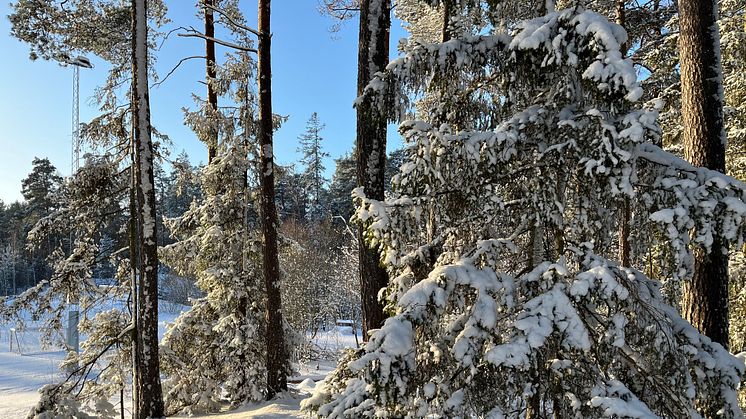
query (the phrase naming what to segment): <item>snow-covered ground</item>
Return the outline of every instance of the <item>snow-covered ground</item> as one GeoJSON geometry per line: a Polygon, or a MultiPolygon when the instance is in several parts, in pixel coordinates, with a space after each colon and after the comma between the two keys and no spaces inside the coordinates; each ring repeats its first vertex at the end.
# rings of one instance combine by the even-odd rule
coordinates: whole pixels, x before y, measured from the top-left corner
{"type": "Polygon", "coordinates": [[[13,338],[13,352],[10,351],[10,328],[0,328],[0,418],[25,418],[29,410],[37,401],[39,397],[37,391],[43,385],[60,380],[62,376],[58,366],[59,362],[64,358],[64,352],[60,350],[43,350],[40,346],[38,340],[38,331],[28,330],[22,334],[17,334],[22,353],[18,353],[16,349],[15,334],[13,338]]]}
{"type": "MultiPolygon", "coordinates": [[[[31,408],[39,399],[38,389],[47,384],[60,381],[63,376],[58,366],[64,355],[64,351],[59,348],[43,348],[39,341],[39,330],[32,327],[17,334],[20,352],[13,334],[13,350],[10,351],[11,325],[0,325],[0,419],[16,419],[25,418],[31,408]]],[[[192,417],[215,418],[223,419],[234,418],[300,418],[307,417],[299,412],[300,401],[307,396],[317,382],[325,377],[337,364],[332,360],[310,361],[296,366],[299,375],[292,377],[291,391],[276,400],[248,406],[218,414],[192,417]]],[[[349,327],[335,327],[328,331],[320,333],[312,340],[320,347],[328,351],[334,351],[347,347],[355,347],[355,338],[349,327]]],[[[178,316],[179,308],[172,305],[162,306],[160,312],[159,330],[161,335],[165,332],[167,324],[178,316]]]]}

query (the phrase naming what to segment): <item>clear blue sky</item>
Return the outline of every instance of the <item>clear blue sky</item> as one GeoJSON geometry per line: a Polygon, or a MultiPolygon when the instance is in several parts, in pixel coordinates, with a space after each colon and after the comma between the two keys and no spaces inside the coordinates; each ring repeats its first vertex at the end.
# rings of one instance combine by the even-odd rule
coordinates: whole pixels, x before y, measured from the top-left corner
{"type": "MultiPolygon", "coordinates": [[[[346,22],[340,32],[332,34],[329,30],[334,21],[319,14],[317,0],[284,0],[273,2],[272,18],[273,36],[273,112],[289,116],[289,120],[275,135],[275,152],[279,164],[287,164],[296,160],[297,137],[304,131],[307,119],[315,111],[326,126],[324,148],[335,158],[352,149],[355,135],[355,116],[352,104],[356,93],[357,19],[346,22]]],[[[6,17],[11,11],[6,1],[0,4],[0,49],[3,57],[0,69],[0,198],[6,203],[21,199],[21,180],[31,171],[31,162],[34,157],[48,157],[64,176],[70,173],[71,108],[72,100],[72,70],[51,62],[28,60],[28,47],[10,36],[10,25],[6,17]]],[[[195,163],[206,160],[206,151],[190,130],[183,126],[182,107],[193,105],[191,92],[204,96],[204,86],[198,82],[204,77],[204,62],[192,60],[183,65],[160,87],[151,90],[152,118],[155,126],[173,140],[172,156],[185,149],[195,163]]],[[[158,54],[157,71],[163,76],[184,56],[203,54],[204,43],[197,39],[172,36],[158,54]]],[[[106,74],[106,63],[90,56],[97,67],[92,70],[82,69],[80,83],[80,118],[83,123],[96,115],[96,107],[89,102],[95,86],[101,84],[106,74]]],[[[171,26],[201,26],[195,15],[194,1],[167,0],[171,26]]],[[[256,0],[242,0],[242,10],[253,27],[256,20],[256,0]]],[[[392,53],[396,53],[396,43],[406,32],[395,22],[391,35],[392,53]]],[[[326,164],[330,175],[334,167],[332,158],[326,164]]],[[[225,51],[218,47],[219,56],[225,51]]]]}

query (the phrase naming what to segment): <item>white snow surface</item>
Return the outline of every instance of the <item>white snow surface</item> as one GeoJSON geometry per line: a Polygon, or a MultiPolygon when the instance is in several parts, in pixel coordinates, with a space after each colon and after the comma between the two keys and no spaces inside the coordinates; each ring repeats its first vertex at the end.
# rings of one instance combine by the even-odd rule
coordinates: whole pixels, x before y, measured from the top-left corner
{"type": "MultiPolygon", "coordinates": [[[[65,351],[58,347],[44,348],[40,341],[40,333],[34,322],[29,322],[29,327],[22,332],[18,332],[19,353],[14,334],[13,339],[13,351],[10,352],[9,341],[12,325],[0,324],[0,419],[17,419],[26,418],[30,410],[39,400],[38,390],[44,385],[60,381],[64,378],[58,364],[65,358],[65,351]]],[[[237,409],[209,415],[188,416],[198,418],[302,418],[307,417],[300,413],[300,401],[310,395],[318,382],[325,378],[327,374],[335,368],[337,361],[311,361],[296,366],[299,374],[291,378],[290,391],[271,401],[248,405],[237,409]]],[[[343,348],[355,346],[355,339],[350,327],[338,326],[317,335],[312,342],[330,351],[336,351],[343,348]]],[[[181,310],[187,307],[171,303],[160,301],[159,314],[159,338],[162,338],[168,324],[174,321],[181,310]]],[[[357,338],[362,342],[362,336],[357,338]]]]}
{"type": "Polygon", "coordinates": [[[58,365],[64,358],[64,352],[60,350],[45,350],[41,349],[38,342],[37,333],[29,332],[19,335],[19,340],[23,354],[15,352],[15,341],[13,353],[9,349],[9,328],[2,328],[0,332],[0,381],[0,418],[25,418],[32,406],[38,401],[39,397],[37,390],[44,385],[59,380],[61,375],[58,365]]]}

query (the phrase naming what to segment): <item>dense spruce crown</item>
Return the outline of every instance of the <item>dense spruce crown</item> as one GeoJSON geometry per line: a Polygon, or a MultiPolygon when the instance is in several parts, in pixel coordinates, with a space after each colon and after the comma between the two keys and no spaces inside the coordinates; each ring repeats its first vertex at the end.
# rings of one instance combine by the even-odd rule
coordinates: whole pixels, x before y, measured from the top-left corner
{"type": "Polygon", "coordinates": [[[393,280],[384,292],[390,317],[362,350],[348,354],[302,407],[321,417],[547,417],[699,417],[715,410],[722,417],[743,417],[736,394],[745,364],[686,323],[662,295],[660,284],[686,279],[690,274],[693,248],[709,249],[715,234],[740,246],[746,232],[746,185],[718,172],[696,167],[659,148],[656,101],[645,107],[638,103],[643,94],[630,60],[624,60],[619,48],[628,38],[623,28],[598,14],[576,6],[517,24],[510,34],[461,34],[444,44],[410,40],[403,55],[375,77],[358,101],[369,101],[391,121],[400,121],[408,158],[393,181],[395,194],[384,201],[370,200],[360,188],[354,192],[358,206],[356,217],[367,226],[367,239],[378,247],[393,280]],[[650,271],[656,278],[615,261],[617,241],[611,239],[621,220],[620,208],[624,197],[636,202],[632,220],[633,266],[645,266],[644,258],[651,250],[666,254],[665,262],[650,271]],[[428,103],[410,120],[406,116],[423,92],[428,103]]]}
{"type": "Polygon", "coordinates": [[[168,329],[161,344],[162,367],[168,378],[164,383],[167,412],[190,411],[218,411],[225,400],[238,404],[262,399],[264,392],[264,349],[261,328],[263,322],[259,243],[258,233],[247,222],[247,211],[249,207],[249,192],[245,184],[245,174],[248,167],[247,148],[235,143],[221,145],[213,162],[202,169],[201,182],[204,198],[201,202],[195,202],[182,216],[166,220],[166,225],[179,241],[162,249],[164,262],[181,275],[194,276],[205,297],[193,300],[191,309],[182,313],[168,329]]]}

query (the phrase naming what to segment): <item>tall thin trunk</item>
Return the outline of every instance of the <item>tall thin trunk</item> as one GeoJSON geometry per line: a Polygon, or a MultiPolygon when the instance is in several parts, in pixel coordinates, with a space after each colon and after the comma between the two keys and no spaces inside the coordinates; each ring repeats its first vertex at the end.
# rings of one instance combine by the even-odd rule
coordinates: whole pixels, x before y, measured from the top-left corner
{"type": "Polygon", "coordinates": [[[620,215],[621,217],[619,227],[619,241],[618,245],[619,257],[619,261],[623,267],[630,267],[631,263],[631,249],[629,241],[630,231],[631,210],[630,199],[626,196],[622,198],[620,215]]]}
{"type": "MultiPolygon", "coordinates": [[[[622,198],[620,214],[621,217],[619,227],[619,241],[618,245],[619,255],[619,261],[622,266],[629,267],[631,264],[631,250],[629,241],[630,231],[631,210],[630,199],[626,196],[622,198]]],[[[626,12],[625,8],[626,0],[615,0],[615,19],[616,23],[626,29],[626,12]]],[[[620,44],[620,51],[623,57],[627,55],[627,43],[620,44]]]]}
{"type": "MultiPolygon", "coordinates": [[[[615,22],[619,25],[626,29],[626,12],[625,8],[626,4],[626,0],[615,0],[615,22]]],[[[628,47],[626,41],[624,44],[620,45],[620,49],[623,56],[626,56],[628,47]]]]}
{"type": "MultiPolygon", "coordinates": [[[[243,212],[241,221],[242,237],[240,250],[241,264],[241,271],[245,279],[248,265],[247,254],[245,247],[250,241],[249,232],[249,220],[248,216],[249,206],[249,195],[248,172],[247,167],[244,167],[242,173],[242,189],[241,196],[243,212]]],[[[244,100],[241,118],[243,122],[242,156],[248,160],[249,140],[249,122],[251,115],[249,109],[249,86],[246,82],[243,87],[244,91],[244,100]]],[[[244,294],[239,299],[237,309],[237,314],[244,324],[248,323],[249,309],[248,295],[244,294]]],[[[250,377],[245,376],[238,377],[239,383],[238,387],[240,388],[249,384],[246,380],[250,377]]],[[[238,362],[244,365],[247,363],[246,352],[242,351],[238,358],[238,362]]],[[[247,400],[236,400],[238,404],[247,400]]]]}
{"type": "MultiPolygon", "coordinates": [[[[686,159],[694,165],[725,172],[725,138],[723,114],[722,68],[720,63],[719,38],[717,20],[717,4],[715,0],[679,0],[680,33],[679,42],[681,73],[684,152],[686,159]]],[[[692,279],[684,284],[682,307],[684,317],[702,333],[727,348],[728,344],[728,271],[727,246],[721,238],[716,236],[709,254],[701,250],[695,251],[694,275],[692,279]]]]}
{"type": "Polygon", "coordinates": [[[442,31],[441,36],[442,42],[448,42],[451,38],[450,22],[451,18],[453,5],[452,4],[453,0],[443,0],[442,7],[443,5],[443,10],[442,31]]]}
{"type": "Polygon", "coordinates": [[[287,356],[285,347],[280,289],[280,276],[277,239],[277,213],[275,203],[273,148],[273,126],[271,82],[271,39],[270,16],[271,9],[270,0],[258,0],[258,25],[260,34],[258,48],[259,120],[258,135],[261,153],[260,176],[263,245],[263,263],[264,277],[267,296],[266,314],[267,376],[267,398],[271,399],[279,392],[287,390],[287,381],[286,370],[287,356]]]}
{"type": "MultiPolygon", "coordinates": [[[[129,203],[130,216],[129,225],[130,290],[130,312],[132,319],[132,361],[133,365],[132,380],[132,415],[133,419],[138,419],[138,413],[140,387],[138,383],[140,382],[139,336],[137,300],[137,284],[138,276],[137,272],[139,257],[137,252],[138,246],[137,242],[139,237],[138,228],[137,212],[136,175],[135,168],[136,164],[135,155],[135,145],[133,140],[131,147],[131,163],[129,203]]],[[[135,130],[134,119],[133,121],[132,128],[132,137],[134,140],[135,130]]],[[[134,91],[130,99],[134,101],[134,91]]]]}
{"type": "MultiPolygon", "coordinates": [[[[215,37],[214,19],[213,10],[208,7],[204,7],[205,36],[208,37],[205,41],[206,51],[206,73],[208,117],[211,118],[217,113],[218,105],[218,97],[214,85],[216,77],[216,62],[215,43],[211,38],[215,37]]],[[[207,141],[208,151],[208,164],[213,161],[217,154],[218,140],[218,129],[215,127],[209,129],[207,141]]],[[[214,0],[204,0],[205,6],[214,6],[214,0]]],[[[213,120],[211,123],[217,122],[213,120]]]]}
{"type": "MultiPolygon", "coordinates": [[[[545,230],[538,216],[533,220],[534,224],[530,229],[529,243],[531,255],[529,270],[536,268],[537,266],[547,260],[544,242],[545,230]]],[[[542,381],[540,375],[539,367],[544,365],[544,359],[543,354],[539,353],[531,370],[532,380],[535,387],[534,393],[526,399],[526,419],[536,419],[540,417],[540,411],[542,394],[540,392],[542,381]]]]}
{"type": "Polygon", "coordinates": [[[164,407],[161,388],[158,349],[158,268],[156,225],[156,205],[153,166],[153,146],[151,136],[148,78],[147,11],[147,0],[132,0],[132,45],[133,97],[132,106],[135,129],[134,143],[137,204],[137,216],[139,227],[139,268],[138,305],[138,327],[140,368],[139,387],[139,403],[138,414],[140,418],[158,418],[164,416],[164,407]]]}
{"type": "MultiPolygon", "coordinates": [[[[357,138],[356,142],[357,156],[357,185],[362,186],[367,197],[381,201],[384,197],[384,175],[386,156],[386,122],[375,111],[369,103],[364,102],[357,105],[357,138]]],[[[362,94],[365,87],[375,73],[384,69],[389,60],[390,0],[361,0],[358,54],[358,97],[362,94]]],[[[369,330],[381,327],[386,317],[378,300],[378,292],[388,284],[388,275],[380,263],[380,256],[378,251],[367,246],[364,239],[363,226],[358,226],[358,240],[360,244],[359,265],[361,288],[363,339],[367,342],[369,330]]]]}

